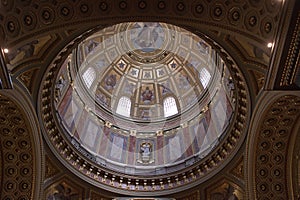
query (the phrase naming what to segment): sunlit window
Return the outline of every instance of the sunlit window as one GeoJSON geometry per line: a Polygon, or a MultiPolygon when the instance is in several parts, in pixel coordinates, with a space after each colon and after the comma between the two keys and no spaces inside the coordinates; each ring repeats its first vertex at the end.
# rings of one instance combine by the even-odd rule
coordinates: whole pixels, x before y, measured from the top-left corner
{"type": "Polygon", "coordinates": [[[166,97],[168,98],[164,99],[163,103],[164,111],[164,117],[168,117],[174,115],[178,113],[178,111],[175,99],[172,97],[166,97]]]}
{"type": "Polygon", "coordinates": [[[130,117],[131,103],[130,99],[128,97],[124,97],[124,96],[120,98],[118,104],[116,111],[116,113],[122,115],[126,117],[130,117]]]}
{"type": "Polygon", "coordinates": [[[91,67],[89,68],[84,72],[83,76],[82,76],[85,83],[88,88],[90,88],[93,82],[96,78],[96,73],[94,69],[94,68],[91,67]]]}
{"type": "Polygon", "coordinates": [[[210,80],[211,76],[211,75],[207,69],[206,68],[202,68],[200,72],[200,80],[204,88],[206,88],[210,80]]]}

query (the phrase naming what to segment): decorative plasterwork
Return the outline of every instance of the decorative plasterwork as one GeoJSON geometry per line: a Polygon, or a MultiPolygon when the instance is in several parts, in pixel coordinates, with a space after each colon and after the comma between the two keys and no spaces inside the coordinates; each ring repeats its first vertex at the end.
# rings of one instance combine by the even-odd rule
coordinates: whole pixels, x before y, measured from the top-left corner
{"type": "MultiPolygon", "coordinates": [[[[90,153],[86,152],[79,152],[66,140],[64,135],[58,127],[53,116],[55,111],[52,102],[54,102],[53,96],[53,88],[55,75],[64,61],[62,58],[67,56],[69,51],[73,48],[74,43],[70,43],[58,56],[49,67],[45,75],[41,89],[40,103],[39,105],[41,122],[43,122],[44,132],[46,140],[52,150],[59,158],[71,171],[95,185],[106,189],[112,191],[124,194],[151,195],[155,192],[155,195],[167,194],[180,191],[188,187],[192,187],[208,179],[223,168],[231,159],[242,143],[247,127],[247,121],[249,118],[249,96],[245,81],[239,69],[234,63],[228,55],[222,52],[223,57],[226,61],[231,72],[233,80],[236,81],[236,86],[238,91],[237,106],[237,111],[233,119],[233,123],[228,130],[228,133],[219,144],[215,150],[206,157],[200,161],[195,161],[193,165],[184,169],[179,172],[161,176],[153,176],[149,177],[121,175],[105,168],[105,165],[95,165],[92,159],[88,159],[90,153]]],[[[108,128],[111,126],[107,124],[108,128]]]]}
{"type": "MultiPolygon", "coordinates": [[[[272,40],[276,32],[281,16],[284,1],[255,1],[251,0],[243,1],[225,1],[227,2],[205,0],[203,1],[183,1],[157,0],[149,2],[143,1],[125,1],[115,2],[106,0],[96,1],[87,1],[83,0],[74,2],[56,1],[49,2],[43,1],[31,1],[21,2],[12,0],[10,1],[1,1],[0,33],[3,47],[17,51],[20,47],[24,51],[38,45],[32,43],[32,34],[39,40],[42,36],[49,35],[49,32],[57,34],[62,37],[62,41],[55,44],[59,49],[61,44],[70,40],[70,34],[74,37],[79,34],[80,30],[89,30],[99,25],[114,24],[122,22],[137,21],[160,21],[172,23],[178,21],[178,25],[185,26],[196,26],[208,35],[212,36],[212,32],[218,28],[219,37],[222,34],[235,35],[246,37],[242,46],[245,49],[251,49],[253,45],[245,43],[254,41],[258,49],[264,49],[267,43],[272,40]]],[[[247,53],[243,52],[243,58],[247,57],[247,53]]]]}
{"type": "Polygon", "coordinates": [[[207,23],[218,24],[222,25],[226,22],[226,26],[232,28],[240,29],[240,31],[255,35],[258,33],[260,38],[268,38],[273,35],[279,20],[282,3],[279,1],[255,1],[251,0],[245,1],[229,1],[223,2],[207,1],[176,1],[164,0],[160,1],[156,0],[151,2],[141,1],[106,1],[106,0],[94,2],[95,1],[88,2],[83,0],[79,2],[71,2],[67,3],[63,1],[55,1],[50,3],[33,1],[19,2],[11,0],[12,1],[1,1],[1,11],[7,13],[1,20],[4,26],[0,26],[0,31],[5,41],[14,37],[16,39],[36,31],[41,31],[47,27],[60,25],[62,27],[68,24],[86,22],[92,19],[103,19],[113,16],[120,21],[126,17],[139,14],[141,16],[145,16],[149,13],[159,13],[160,18],[166,18],[170,16],[178,16],[189,21],[197,21],[207,23]],[[14,11],[19,9],[19,13],[14,11]]]}
{"type": "Polygon", "coordinates": [[[280,82],[280,86],[287,86],[292,85],[295,81],[295,79],[296,73],[300,66],[300,44],[299,46],[300,40],[300,13],[299,11],[297,18],[293,20],[295,20],[295,26],[292,32],[292,35],[286,59],[284,64],[284,68],[281,77],[280,82]]]}
{"type": "Polygon", "coordinates": [[[241,180],[244,180],[244,158],[242,157],[238,162],[234,168],[230,171],[231,174],[241,180]]]}
{"type": "Polygon", "coordinates": [[[188,195],[187,193],[184,197],[180,198],[175,198],[178,200],[197,200],[195,199],[199,200],[201,199],[200,196],[200,192],[198,189],[197,191],[191,192],[190,191],[188,195]]]}
{"type": "Polygon", "coordinates": [[[1,179],[1,188],[0,195],[1,199],[40,199],[41,179],[43,170],[42,167],[41,146],[42,148],[39,132],[36,124],[33,126],[37,121],[33,114],[32,109],[29,105],[27,100],[26,100],[19,94],[17,94],[17,89],[12,91],[4,90],[0,91],[0,136],[1,156],[4,160],[1,164],[1,170],[3,173],[1,179]],[[22,104],[17,103],[17,98],[22,104]]]}
{"type": "Polygon", "coordinates": [[[235,200],[238,199],[242,199],[244,195],[243,193],[244,193],[243,189],[241,188],[237,185],[225,179],[223,179],[212,185],[206,189],[206,198],[204,198],[208,200],[223,199],[231,199],[235,200]]]}
{"type": "Polygon", "coordinates": [[[61,179],[55,182],[50,186],[44,190],[44,198],[47,199],[75,199],[80,200],[84,199],[84,188],[80,185],[77,184],[70,180],[66,177],[62,177],[61,179]]]}
{"type": "Polygon", "coordinates": [[[282,94],[274,92],[265,92],[265,96],[258,104],[257,110],[260,110],[253,116],[257,116],[253,122],[250,134],[249,132],[248,144],[249,152],[247,158],[247,171],[249,188],[248,195],[250,199],[276,198],[281,199],[291,199],[288,187],[287,173],[286,163],[288,159],[289,140],[290,140],[292,129],[300,116],[300,94],[296,95],[290,93],[282,94]],[[272,97],[273,101],[269,101],[272,97]]]}
{"type": "Polygon", "coordinates": [[[90,199],[97,200],[110,200],[110,198],[108,198],[104,197],[101,193],[99,193],[96,191],[91,190],[90,193],[90,199]]]}
{"type": "Polygon", "coordinates": [[[34,85],[35,78],[38,72],[38,69],[30,69],[32,70],[25,71],[25,72],[18,76],[19,80],[23,83],[30,93],[32,92],[34,85]]]}
{"type": "Polygon", "coordinates": [[[286,166],[287,166],[288,194],[289,192],[291,198],[298,199],[300,198],[300,146],[298,145],[300,140],[300,115],[296,120],[294,124],[294,126],[291,131],[291,134],[289,142],[288,152],[288,156],[286,166]]]}
{"type": "Polygon", "coordinates": [[[282,11],[283,16],[285,16],[281,18],[281,25],[276,35],[273,40],[272,54],[268,74],[265,81],[266,83],[264,88],[269,90],[276,89],[284,89],[284,90],[297,88],[294,82],[296,77],[297,69],[299,66],[299,30],[299,20],[300,14],[299,12],[300,2],[296,0],[292,0],[290,1],[285,1],[285,5],[282,11]]]}
{"type": "Polygon", "coordinates": [[[58,169],[51,159],[47,156],[45,156],[45,180],[46,180],[53,177],[61,172],[60,169],[58,169]]]}

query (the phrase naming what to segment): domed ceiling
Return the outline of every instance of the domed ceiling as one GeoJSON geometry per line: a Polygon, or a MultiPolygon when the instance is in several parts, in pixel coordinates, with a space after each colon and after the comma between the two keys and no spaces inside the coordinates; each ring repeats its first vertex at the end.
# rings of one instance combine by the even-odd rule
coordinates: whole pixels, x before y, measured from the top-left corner
{"type": "MultiPolygon", "coordinates": [[[[205,162],[216,152],[220,153],[229,134],[240,134],[242,123],[238,120],[233,120],[237,115],[236,111],[238,104],[238,91],[230,68],[233,68],[233,61],[224,61],[209,38],[198,36],[182,28],[170,24],[154,22],[130,22],[114,25],[93,33],[76,45],[59,68],[49,68],[48,76],[56,75],[56,81],[53,85],[53,103],[50,109],[45,98],[50,92],[44,84],[42,91],[42,106],[44,110],[55,112],[53,126],[46,120],[45,125],[51,139],[59,142],[55,148],[64,148],[60,152],[73,166],[80,165],[79,172],[88,167],[91,174],[118,179],[119,187],[123,187],[123,177],[128,178],[124,187],[130,188],[130,177],[152,179],[152,186],[163,183],[160,179],[167,174],[182,174],[189,168],[190,173],[196,168],[201,171],[198,163],[205,162]]],[[[239,73],[239,85],[244,81],[239,73]]],[[[46,114],[43,119],[52,118],[50,114],[46,114]]],[[[237,67],[233,73],[237,78],[237,67]]],[[[243,105],[238,108],[246,110],[243,105]]],[[[217,157],[222,160],[225,155],[217,157]]],[[[143,180],[147,186],[150,182],[143,180]]]]}

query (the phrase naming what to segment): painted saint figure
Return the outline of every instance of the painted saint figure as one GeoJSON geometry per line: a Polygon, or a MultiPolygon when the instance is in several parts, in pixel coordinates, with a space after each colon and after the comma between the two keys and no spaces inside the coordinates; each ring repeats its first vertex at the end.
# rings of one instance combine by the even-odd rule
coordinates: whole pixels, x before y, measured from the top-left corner
{"type": "Polygon", "coordinates": [[[147,88],[142,92],[141,99],[144,103],[148,104],[154,99],[154,95],[152,90],[149,89],[149,87],[145,87],[147,88]]]}
{"type": "Polygon", "coordinates": [[[143,142],[140,146],[140,159],[137,161],[144,164],[149,164],[154,162],[152,154],[152,144],[148,142],[143,142]]]}

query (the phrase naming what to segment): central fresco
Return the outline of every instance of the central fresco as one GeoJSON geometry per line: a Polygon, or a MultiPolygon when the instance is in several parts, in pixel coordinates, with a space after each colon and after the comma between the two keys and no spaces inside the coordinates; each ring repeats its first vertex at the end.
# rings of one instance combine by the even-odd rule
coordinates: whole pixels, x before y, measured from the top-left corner
{"type": "Polygon", "coordinates": [[[117,25],[103,30],[95,34],[80,44],[76,53],[78,64],[79,78],[82,78],[90,94],[98,104],[112,112],[116,115],[122,115],[131,119],[137,120],[148,121],[165,120],[165,118],[173,115],[182,113],[199,101],[215,72],[217,59],[215,53],[206,42],[192,34],[177,27],[161,23],[128,23],[117,25]],[[168,105],[173,112],[167,112],[164,104],[168,105]]]}
{"type": "Polygon", "coordinates": [[[58,73],[55,88],[54,97],[58,120],[67,137],[74,146],[87,155],[97,164],[122,173],[147,176],[156,175],[177,171],[191,165],[211,152],[218,144],[227,128],[234,113],[236,96],[234,83],[230,73],[221,57],[216,51],[206,40],[186,30],[170,24],[151,22],[133,22],[118,24],[104,29],[92,34],[78,45],[67,58],[58,73]]]}

